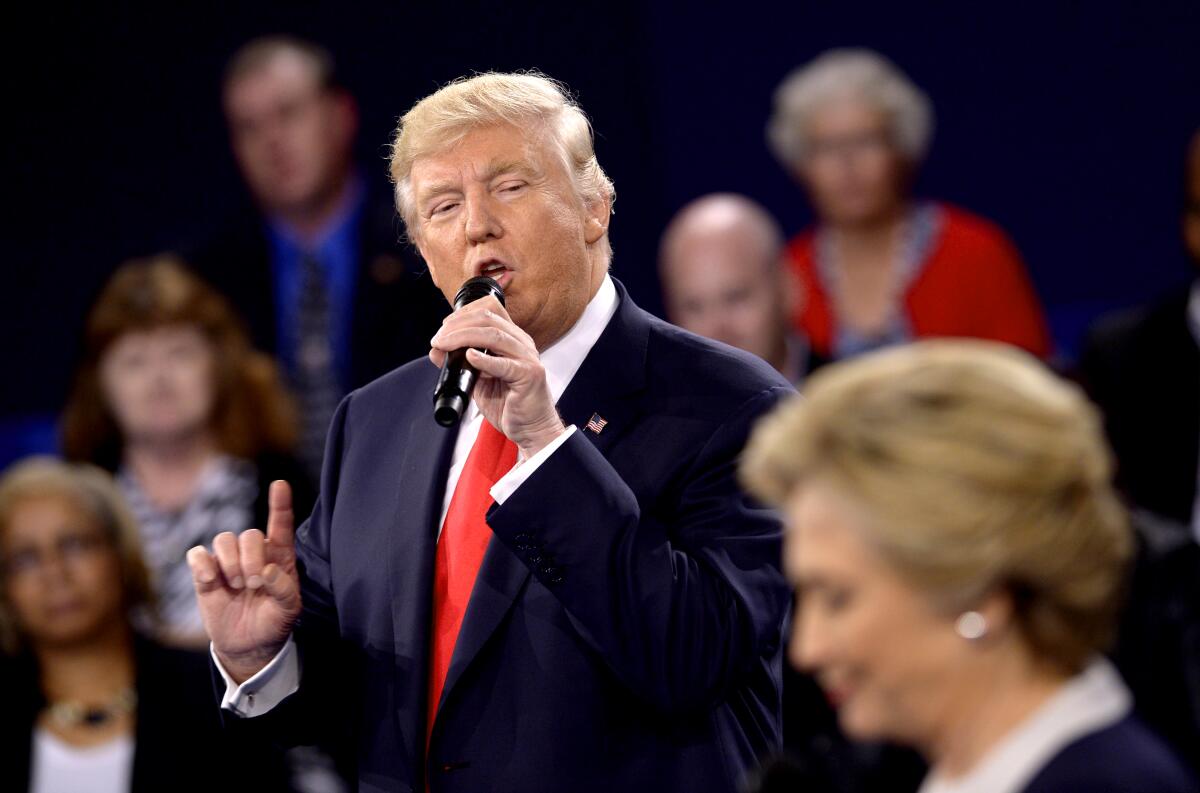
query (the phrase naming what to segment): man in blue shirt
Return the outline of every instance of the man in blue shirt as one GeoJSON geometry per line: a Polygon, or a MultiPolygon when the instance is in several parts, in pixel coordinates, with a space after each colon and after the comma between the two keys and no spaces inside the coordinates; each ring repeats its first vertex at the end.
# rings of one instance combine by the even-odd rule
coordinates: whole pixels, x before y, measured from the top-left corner
{"type": "Polygon", "coordinates": [[[348,92],[336,83],[331,55],[315,44],[288,37],[267,37],[247,43],[231,57],[223,81],[223,101],[233,153],[254,203],[191,257],[201,273],[229,296],[249,324],[255,344],[275,353],[294,390],[300,414],[300,455],[314,476],[319,469],[325,434],[335,405],[346,392],[423,353],[447,308],[417,259],[401,247],[398,223],[386,192],[378,202],[355,166],[352,152],[358,124],[356,104],[348,92]]]}

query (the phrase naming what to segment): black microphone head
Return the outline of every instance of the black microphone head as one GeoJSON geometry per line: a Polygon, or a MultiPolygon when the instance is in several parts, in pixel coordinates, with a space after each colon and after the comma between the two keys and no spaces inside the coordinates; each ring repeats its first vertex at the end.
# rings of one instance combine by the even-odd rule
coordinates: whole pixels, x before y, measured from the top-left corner
{"type": "Polygon", "coordinates": [[[505,303],[503,289],[495,279],[487,276],[476,276],[463,283],[454,300],[454,309],[458,310],[467,304],[490,295],[494,295],[503,307],[505,303]]]}
{"type": "Polygon", "coordinates": [[[451,427],[456,425],[465,411],[467,404],[462,394],[458,393],[440,394],[435,393],[434,406],[434,416],[437,423],[444,427],[451,427]]]}

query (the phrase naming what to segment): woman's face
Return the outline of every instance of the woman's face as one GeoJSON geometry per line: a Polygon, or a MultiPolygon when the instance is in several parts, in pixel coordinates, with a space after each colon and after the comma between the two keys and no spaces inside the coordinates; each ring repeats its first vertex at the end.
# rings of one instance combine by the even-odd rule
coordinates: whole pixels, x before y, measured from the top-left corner
{"type": "Polygon", "coordinates": [[[822,221],[835,225],[851,225],[869,223],[884,217],[902,202],[907,186],[907,169],[893,142],[888,118],[885,112],[862,101],[847,98],[831,101],[819,107],[811,116],[806,129],[807,149],[799,174],[822,221]]]}
{"type": "Polygon", "coordinates": [[[212,345],[197,327],[184,325],[129,332],[118,338],[105,353],[100,362],[100,379],[104,396],[125,438],[129,441],[172,441],[203,430],[211,421],[215,396],[215,357],[212,345]]]}
{"type": "Polygon", "coordinates": [[[867,541],[868,516],[840,491],[819,479],[800,488],[787,505],[789,527],[785,543],[785,569],[797,592],[797,610],[788,652],[794,666],[813,674],[835,708],[844,732],[857,739],[891,739],[919,746],[938,721],[963,670],[967,643],[955,633],[952,620],[936,611],[925,597],[899,576],[867,541]]]}
{"type": "Polygon", "coordinates": [[[46,495],[23,498],[13,506],[7,526],[0,534],[0,563],[3,567],[3,587],[20,631],[35,644],[67,646],[93,637],[122,617],[122,590],[120,561],[111,538],[92,516],[81,510],[65,497],[46,495]]]}

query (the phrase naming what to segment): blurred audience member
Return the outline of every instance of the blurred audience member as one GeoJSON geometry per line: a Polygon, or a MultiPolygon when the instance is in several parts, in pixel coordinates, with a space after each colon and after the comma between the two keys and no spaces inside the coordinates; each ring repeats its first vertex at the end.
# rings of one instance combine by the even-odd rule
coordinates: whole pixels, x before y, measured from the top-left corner
{"type": "MultiPolygon", "coordinates": [[[[1154,305],[1103,318],[1089,332],[1080,361],[1081,376],[1089,392],[1104,412],[1107,432],[1118,459],[1118,483],[1135,505],[1190,528],[1193,537],[1200,541],[1200,305],[1200,276],[1154,305]]],[[[1187,159],[1182,227],[1186,250],[1200,272],[1200,130],[1192,138],[1187,159]]]]}
{"type": "Polygon", "coordinates": [[[223,99],[233,153],[256,206],[242,211],[217,235],[187,258],[247,317],[256,346],[278,355],[296,396],[300,414],[300,454],[314,479],[318,473],[329,419],[342,395],[407,361],[423,355],[447,308],[418,259],[403,248],[389,189],[374,189],[355,167],[352,152],[357,129],[357,110],[352,96],[336,82],[331,54],[312,43],[283,36],[252,40],[233,55],[224,75],[223,99]]]}
{"type": "Polygon", "coordinates": [[[297,513],[306,516],[314,495],[297,461],[289,453],[295,437],[293,411],[269,357],[253,350],[225,300],[174,259],[164,257],[125,265],[112,276],[87,319],[84,357],[63,417],[63,452],[72,460],[92,462],[117,473],[118,481],[135,514],[155,583],[166,639],[186,644],[206,642],[185,557],[186,550],[225,531],[240,532],[251,526],[266,527],[267,483],[280,478],[301,486],[297,513]]]}
{"type": "Polygon", "coordinates": [[[758,355],[796,385],[810,369],[808,344],[804,338],[790,329],[790,320],[800,296],[794,279],[784,265],[782,232],[767,210],[748,198],[733,194],[713,194],[694,200],[678,212],[665,231],[660,245],[659,266],[665,304],[670,320],[682,328],[758,355]]]}
{"type": "Polygon", "coordinates": [[[250,754],[229,742],[217,719],[207,654],[163,647],[134,628],[150,624],[153,598],[149,573],[140,556],[137,529],[109,475],[93,467],[63,463],[44,458],[17,464],[0,479],[0,674],[7,692],[0,716],[0,760],[4,790],[61,793],[65,791],[147,791],[280,790],[280,764],[268,749],[254,748],[254,763],[244,762],[232,778],[204,759],[250,754]]]}
{"type": "Polygon", "coordinates": [[[1111,485],[1111,467],[1098,416],[1080,392],[1019,351],[982,341],[930,341],[821,370],[808,382],[806,397],[780,409],[754,431],[746,457],[744,476],[758,494],[786,508],[785,568],[797,588],[798,610],[789,653],[794,663],[813,672],[838,710],[841,726],[854,738],[892,738],[917,747],[932,765],[922,792],[1058,793],[1065,790],[1195,792],[1197,783],[1165,743],[1131,715],[1131,696],[1114,668],[1100,656],[1111,636],[1132,548],[1128,520],[1111,485]]]}
{"type": "Polygon", "coordinates": [[[1178,524],[1138,509],[1133,514],[1138,541],[1138,552],[1128,604],[1122,617],[1114,659],[1134,693],[1137,712],[1145,722],[1170,741],[1196,774],[1200,774],[1200,677],[1200,546],[1178,524]]]}
{"type": "Polygon", "coordinates": [[[778,159],[805,186],[819,220],[817,226],[798,235],[787,247],[792,266],[802,281],[806,298],[792,317],[820,357],[841,359],[885,345],[931,336],[977,337],[1011,343],[1044,358],[1051,353],[1051,342],[1039,303],[1016,249],[1003,232],[989,222],[946,203],[915,200],[910,191],[932,134],[933,116],[929,99],[891,63],[873,51],[832,50],[789,75],[777,90],[767,137],[778,159]]]}

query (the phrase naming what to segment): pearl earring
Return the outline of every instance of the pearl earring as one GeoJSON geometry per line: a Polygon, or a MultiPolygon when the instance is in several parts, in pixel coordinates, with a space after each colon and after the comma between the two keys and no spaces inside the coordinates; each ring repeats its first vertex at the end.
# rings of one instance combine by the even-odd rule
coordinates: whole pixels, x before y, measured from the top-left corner
{"type": "Polygon", "coordinates": [[[955,630],[958,635],[969,641],[977,641],[981,639],[987,634],[988,626],[986,619],[982,614],[976,611],[967,611],[960,615],[955,622],[955,630]]]}

